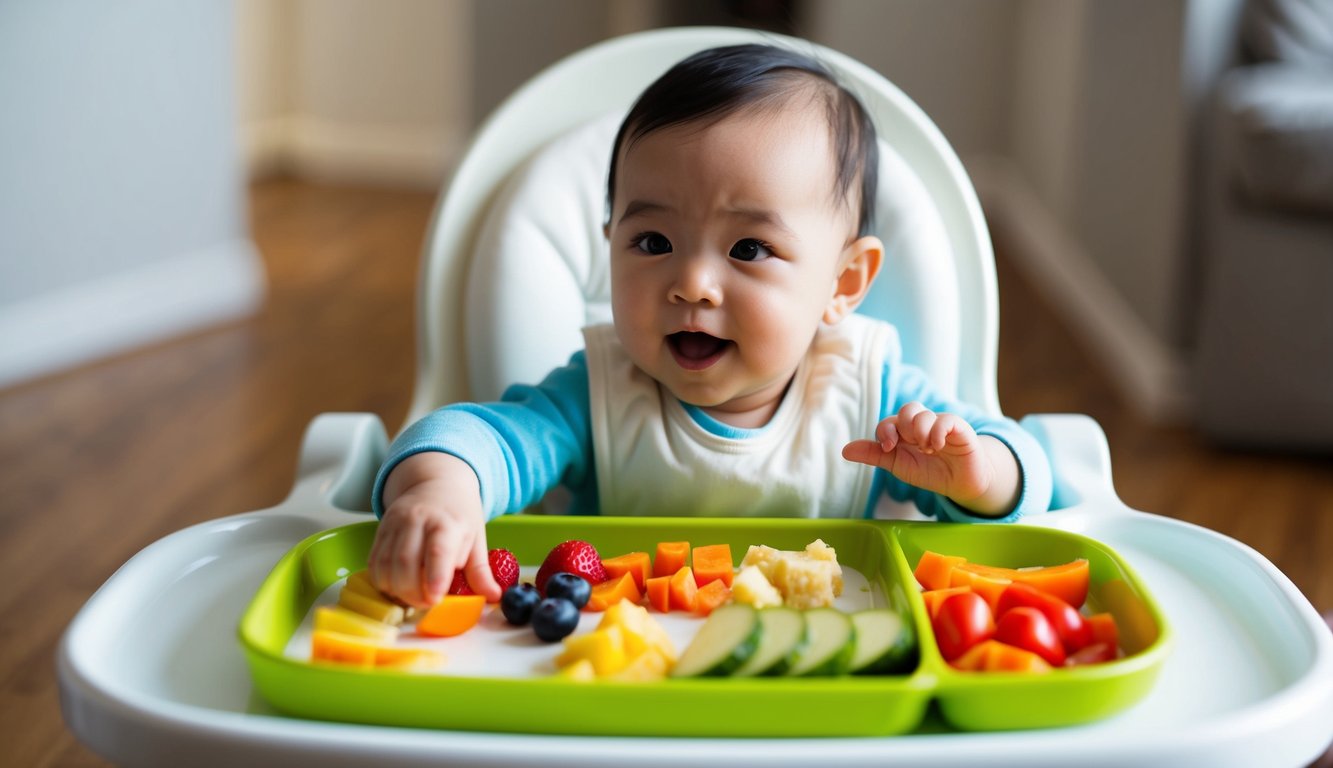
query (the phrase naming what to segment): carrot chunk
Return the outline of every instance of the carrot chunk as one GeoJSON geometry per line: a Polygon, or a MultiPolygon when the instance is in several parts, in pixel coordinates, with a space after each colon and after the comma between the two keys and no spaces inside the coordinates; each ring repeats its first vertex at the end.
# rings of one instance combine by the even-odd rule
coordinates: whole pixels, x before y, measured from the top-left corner
{"type": "Polygon", "coordinates": [[[602,562],[610,578],[615,579],[626,573],[633,574],[638,590],[643,591],[646,587],[646,582],[651,574],[651,560],[648,552],[632,552],[607,559],[603,559],[602,562]]]}
{"type": "Polygon", "coordinates": [[[663,613],[670,612],[670,586],[671,576],[663,576],[646,579],[646,589],[649,605],[654,609],[663,613]]]}
{"type": "Polygon", "coordinates": [[[713,610],[729,601],[731,596],[731,589],[719,578],[711,581],[698,589],[695,595],[695,603],[693,611],[696,615],[708,616],[713,610]]]}
{"type": "Polygon", "coordinates": [[[730,545],[726,544],[716,544],[696,547],[692,550],[692,569],[698,586],[703,587],[715,580],[720,580],[729,588],[735,575],[730,545]]]}
{"type": "Polygon", "coordinates": [[[698,587],[690,568],[686,566],[681,568],[670,578],[669,589],[670,608],[689,611],[694,611],[698,587]]]}
{"type": "Polygon", "coordinates": [[[661,542],[657,544],[653,565],[653,576],[673,576],[681,567],[685,566],[690,552],[690,544],[686,541],[678,541],[676,542],[661,542]]]}
{"type": "Polygon", "coordinates": [[[593,586],[588,602],[584,610],[596,612],[603,611],[624,599],[636,604],[640,601],[642,596],[638,588],[633,573],[623,573],[619,578],[613,578],[593,586]]]}

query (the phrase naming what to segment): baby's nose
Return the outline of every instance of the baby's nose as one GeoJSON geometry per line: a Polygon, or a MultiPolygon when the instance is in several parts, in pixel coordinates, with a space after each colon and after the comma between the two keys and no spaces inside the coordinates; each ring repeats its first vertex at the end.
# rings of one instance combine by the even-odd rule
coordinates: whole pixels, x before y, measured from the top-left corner
{"type": "Polygon", "coordinates": [[[698,257],[679,260],[680,265],[670,290],[670,302],[679,303],[720,305],[722,300],[721,285],[709,259],[698,257]]]}

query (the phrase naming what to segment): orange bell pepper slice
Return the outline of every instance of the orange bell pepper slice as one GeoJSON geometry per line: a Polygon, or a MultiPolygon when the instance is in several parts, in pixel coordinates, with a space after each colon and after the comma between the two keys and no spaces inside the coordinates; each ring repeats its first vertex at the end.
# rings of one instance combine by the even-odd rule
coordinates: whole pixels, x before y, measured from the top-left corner
{"type": "Polygon", "coordinates": [[[1035,653],[991,639],[977,644],[951,663],[955,668],[966,671],[986,672],[1003,671],[1031,673],[1043,673],[1051,671],[1052,666],[1035,653]]]}
{"type": "Polygon", "coordinates": [[[955,575],[960,571],[994,581],[1015,582],[1024,583],[1058,597],[1078,609],[1086,600],[1089,583],[1089,567],[1087,559],[1079,559],[1064,564],[1035,568],[1016,569],[991,566],[967,562],[955,566],[955,575]]]}
{"type": "Polygon", "coordinates": [[[937,590],[950,588],[952,572],[956,566],[966,562],[965,557],[944,555],[927,550],[921,555],[913,575],[924,590],[937,590]]]}

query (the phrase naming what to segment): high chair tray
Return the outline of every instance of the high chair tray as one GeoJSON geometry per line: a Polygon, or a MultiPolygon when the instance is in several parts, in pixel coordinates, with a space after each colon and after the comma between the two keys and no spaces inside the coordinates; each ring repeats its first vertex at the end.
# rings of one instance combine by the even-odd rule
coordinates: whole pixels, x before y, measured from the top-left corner
{"type": "MultiPolygon", "coordinates": [[[[844,612],[887,607],[905,618],[915,645],[911,667],[899,674],[802,678],[780,677],[581,683],[552,677],[560,644],[541,643],[528,628],[511,628],[493,607],[472,630],[453,638],[429,638],[406,630],[395,646],[429,648],[448,659],[438,672],[363,669],[311,660],[312,607],[336,602],[344,575],[364,568],[376,524],[362,523],[322,532],[301,542],[279,561],[240,621],[240,636],[255,684],[265,699],[287,714],[340,721],[474,730],[634,736],[856,736],[900,734],[920,727],[929,701],[937,702],[945,724],[964,730],[1048,727],[1091,721],[1133,704],[1149,689],[1169,649],[1169,630],[1144,587],[1113,551],[1084,536],[1026,526],[988,526],[880,521],[516,516],[491,522],[487,543],[513,551],[529,578],[548,550],[560,542],[575,538],[590,541],[604,555],[654,550],[656,542],[688,540],[696,545],[727,544],[737,559],[754,543],[795,551],[818,538],[837,550],[844,584],[834,606],[844,612]],[[942,660],[910,570],[925,550],[966,556],[969,561],[1009,567],[1057,565],[1084,558],[1092,574],[1088,606],[1115,614],[1127,655],[1122,660],[1041,674],[958,672],[942,660]]],[[[652,614],[683,650],[704,620],[684,611],[652,614]]],[[[584,611],[578,630],[592,631],[601,615],[584,611]]]]}
{"type": "MultiPolygon", "coordinates": [[[[1137,705],[1083,726],[999,732],[957,732],[934,709],[905,735],[881,737],[792,738],[731,738],[544,735],[351,724],[294,718],[280,714],[256,693],[235,631],[240,617],[276,562],[313,534],[367,519],[297,495],[282,507],[208,522],[168,536],[131,559],[92,597],[70,625],[59,653],[62,706],[68,724],[83,742],[111,761],[127,765],[209,765],[264,764],[354,766],[549,764],[553,756],[588,766],[715,764],[809,765],[813,764],[1010,765],[1304,765],[1333,737],[1333,637],[1289,580],[1250,548],[1196,526],[1128,509],[1110,499],[1035,518],[1034,525],[1077,532],[1111,547],[1147,586],[1174,633],[1175,651],[1162,661],[1159,679],[1137,705]]],[[[854,695],[837,705],[847,718],[862,717],[866,700],[854,695]]],[[[489,696],[484,703],[496,718],[504,717],[504,696],[489,696]]],[[[563,704],[543,690],[536,695],[552,708],[563,704]]],[[[871,680],[866,690],[899,683],[871,680]]],[[[805,712],[783,719],[790,723],[812,715],[805,712]]]]}

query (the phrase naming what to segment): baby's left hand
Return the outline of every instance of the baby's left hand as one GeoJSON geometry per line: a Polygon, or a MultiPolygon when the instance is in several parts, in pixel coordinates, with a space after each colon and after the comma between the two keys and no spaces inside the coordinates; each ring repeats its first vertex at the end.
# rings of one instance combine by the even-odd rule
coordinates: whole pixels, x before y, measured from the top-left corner
{"type": "Polygon", "coordinates": [[[844,459],[882,468],[908,484],[949,497],[962,506],[972,508],[993,490],[995,470],[982,439],[965,420],[953,414],[932,412],[916,401],[902,406],[898,413],[881,420],[876,429],[876,440],[857,440],[847,443],[842,452],[844,459]]]}

